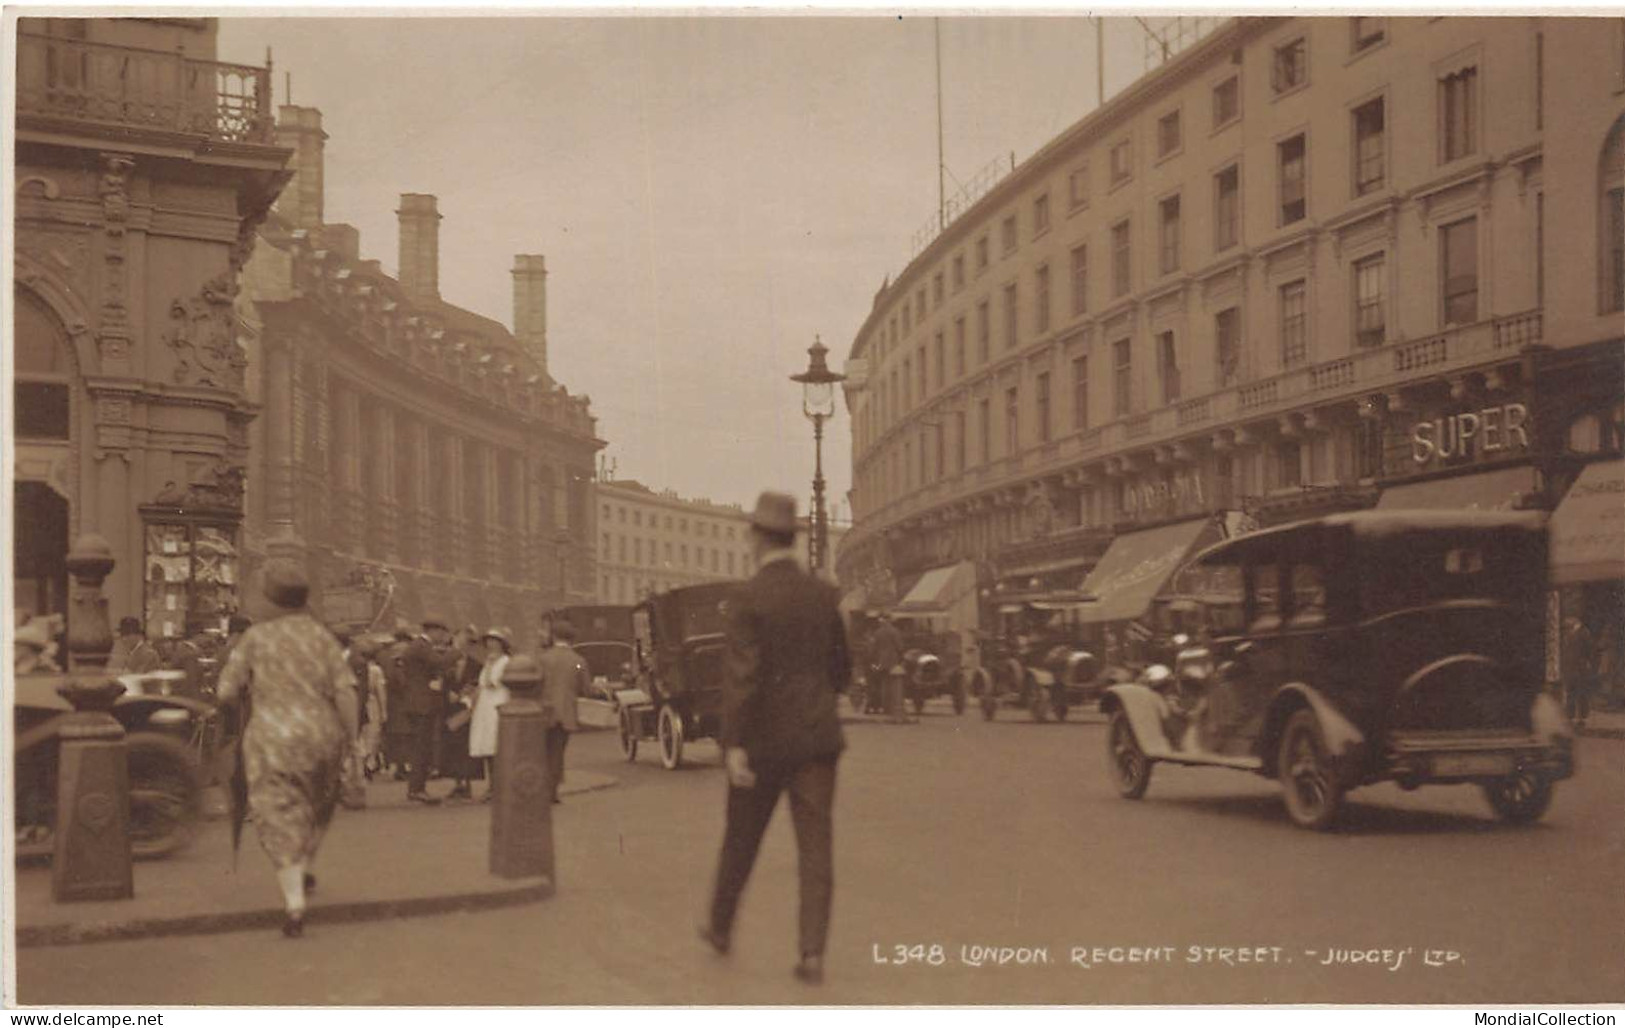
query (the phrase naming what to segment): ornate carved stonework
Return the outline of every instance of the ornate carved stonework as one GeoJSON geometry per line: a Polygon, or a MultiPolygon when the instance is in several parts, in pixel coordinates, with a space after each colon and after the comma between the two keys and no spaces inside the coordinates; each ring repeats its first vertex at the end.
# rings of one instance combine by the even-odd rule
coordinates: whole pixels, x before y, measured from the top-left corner
{"type": "Polygon", "coordinates": [[[105,259],[102,295],[102,323],[99,340],[104,372],[116,373],[127,372],[130,350],[126,299],[125,232],[130,210],[126,178],[134,165],[133,158],[125,154],[102,153],[102,176],[98,188],[102,203],[106,239],[104,253],[105,259]]]}
{"type": "Polygon", "coordinates": [[[240,512],[243,508],[244,486],[246,479],[246,470],[243,466],[230,464],[218,459],[211,467],[206,469],[186,488],[182,489],[173,481],[167,482],[154,499],[156,506],[197,507],[240,512]]]}
{"type": "Polygon", "coordinates": [[[61,274],[82,297],[90,293],[91,258],[89,244],[89,237],[86,233],[29,227],[18,225],[16,243],[17,251],[31,257],[54,274],[61,274]]]}
{"type": "Polygon", "coordinates": [[[235,338],[235,321],[233,316],[234,276],[228,272],[205,283],[199,295],[185,300],[176,299],[171,305],[170,315],[173,326],[164,338],[176,355],[174,379],[178,384],[204,386],[239,391],[243,389],[247,359],[235,338]]]}

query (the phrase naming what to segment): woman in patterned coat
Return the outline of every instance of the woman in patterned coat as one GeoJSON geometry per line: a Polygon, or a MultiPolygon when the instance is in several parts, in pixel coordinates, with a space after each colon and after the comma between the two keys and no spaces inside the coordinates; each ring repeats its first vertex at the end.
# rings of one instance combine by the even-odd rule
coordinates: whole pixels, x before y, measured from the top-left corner
{"type": "Polygon", "coordinates": [[[306,894],[316,883],[309,869],[338,803],[344,757],[358,731],[352,706],[338,701],[343,689],[355,689],[355,680],[332,633],[304,609],[310,586],[303,572],[291,562],[276,559],[265,566],[265,596],[281,613],[252,627],[243,635],[220,675],[218,693],[222,705],[248,700],[250,713],[241,745],[248,800],[263,848],[274,865],[288,911],[282,932],[291,938],[302,934],[306,894]]]}

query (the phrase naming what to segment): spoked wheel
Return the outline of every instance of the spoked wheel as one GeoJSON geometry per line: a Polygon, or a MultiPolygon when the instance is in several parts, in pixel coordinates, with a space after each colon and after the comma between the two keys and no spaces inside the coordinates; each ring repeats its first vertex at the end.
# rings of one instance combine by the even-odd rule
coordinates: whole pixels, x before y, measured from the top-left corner
{"type": "Polygon", "coordinates": [[[1302,827],[1319,830],[1329,827],[1341,807],[1343,789],[1332,770],[1314,713],[1301,709],[1290,717],[1283,733],[1278,765],[1287,810],[1294,822],[1302,827]]]}
{"type": "Polygon", "coordinates": [[[192,752],[186,745],[170,737],[153,733],[134,733],[127,738],[127,762],[129,782],[129,829],[132,856],[138,859],[153,859],[167,856],[185,847],[191,841],[201,810],[201,785],[192,752]]]}
{"type": "Polygon", "coordinates": [[[1554,784],[1548,777],[1528,772],[1519,772],[1511,776],[1481,785],[1486,798],[1498,816],[1509,824],[1529,824],[1541,818],[1550,806],[1554,793],[1554,784]]]}
{"type": "Polygon", "coordinates": [[[635,726],[633,713],[628,707],[622,707],[619,712],[618,725],[620,748],[625,760],[629,762],[635,761],[638,753],[639,743],[639,734],[635,726]]]}
{"type": "Polygon", "coordinates": [[[1148,788],[1153,765],[1139,745],[1132,726],[1124,712],[1119,709],[1111,714],[1108,729],[1108,767],[1120,795],[1128,799],[1141,799],[1148,788]]]}
{"type": "Polygon", "coordinates": [[[684,741],[684,729],[682,716],[669,705],[661,706],[658,723],[658,738],[663,766],[669,770],[674,770],[681,766],[684,741]]]}

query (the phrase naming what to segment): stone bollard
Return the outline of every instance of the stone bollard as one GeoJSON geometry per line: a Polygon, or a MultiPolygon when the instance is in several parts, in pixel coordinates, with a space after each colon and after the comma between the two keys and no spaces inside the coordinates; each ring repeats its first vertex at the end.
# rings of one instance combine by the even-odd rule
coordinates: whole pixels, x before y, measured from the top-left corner
{"type": "Polygon", "coordinates": [[[52,896],[58,902],[133,898],[133,874],[129,827],[129,789],[125,732],[109,711],[124,689],[122,683],[101,677],[110,656],[113,641],[101,584],[115,565],[107,542],[98,536],[86,535],[78,539],[64,562],[75,581],[68,626],[68,654],[73,677],[56,690],[75,707],[75,713],[66,718],[59,733],[57,802],[52,875],[52,896]]]}
{"type": "Polygon", "coordinates": [[[490,873],[505,878],[544,877],[552,885],[555,871],[551,819],[551,785],[548,772],[546,717],[540,698],[541,671],[535,659],[523,654],[510,658],[502,679],[511,699],[499,708],[498,746],[494,765],[494,792],[489,863],[490,873]]]}
{"type": "Polygon", "coordinates": [[[888,720],[893,723],[906,723],[906,719],[904,690],[905,684],[905,674],[894,669],[888,672],[886,680],[885,705],[888,720]]]}

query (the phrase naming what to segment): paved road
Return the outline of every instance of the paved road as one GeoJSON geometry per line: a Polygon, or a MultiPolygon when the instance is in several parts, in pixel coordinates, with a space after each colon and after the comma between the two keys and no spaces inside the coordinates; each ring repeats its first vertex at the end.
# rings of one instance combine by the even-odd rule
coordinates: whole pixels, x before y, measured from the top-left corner
{"type": "MultiPolygon", "coordinates": [[[[1290,826],[1271,783],[1233,772],[1160,767],[1144,802],[1117,799],[1102,769],[1103,728],[1097,723],[1037,726],[1012,715],[996,723],[931,711],[917,726],[852,725],[838,793],[836,918],[826,986],[814,991],[788,978],[793,955],[794,852],[787,813],[776,818],[749,891],[731,959],[716,960],[693,938],[720,836],[724,784],[714,746],[694,745],[695,768],[665,773],[650,756],[624,766],[607,733],[580,737],[571,746],[572,763],[621,775],[620,787],[574,798],[557,810],[560,895],[541,905],[498,912],[313,929],[298,943],[263,933],[20,951],[19,994],[24,1003],[318,1004],[1195,1003],[1577,1003],[1625,999],[1625,742],[1582,739],[1580,778],[1563,786],[1545,822],[1521,831],[1496,825],[1476,790],[1375,788],[1357,793],[1341,831],[1315,835],[1290,826]],[[1048,964],[971,966],[975,948],[1047,951],[1048,964]],[[941,962],[877,963],[910,945],[943,947],[941,962]],[[1373,951],[1388,964],[1323,962],[1341,953],[1373,951]]],[[[429,831],[486,831],[486,807],[422,811],[429,831]]]]}

